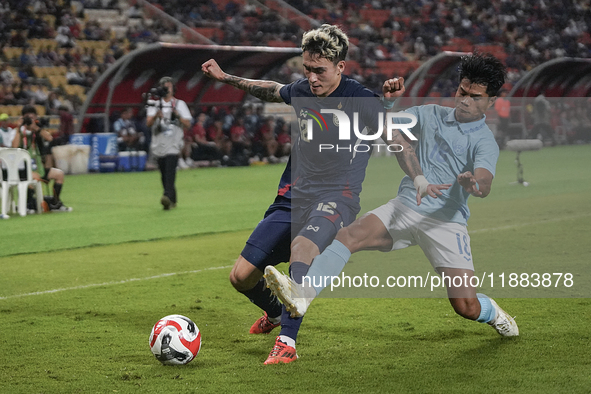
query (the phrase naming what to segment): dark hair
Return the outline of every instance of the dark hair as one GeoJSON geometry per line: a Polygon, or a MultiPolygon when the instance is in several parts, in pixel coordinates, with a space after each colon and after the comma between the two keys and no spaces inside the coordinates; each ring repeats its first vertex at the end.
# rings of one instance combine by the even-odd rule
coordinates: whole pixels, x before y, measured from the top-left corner
{"type": "Polygon", "coordinates": [[[486,92],[489,97],[497,96],[505,82],[506,74],[506,68],[497,58],[490,54],[481,54],[476,52],[471,54],[463,56],[459,67],[459,75],[460,83],[465,77],[472,83],[480,84],[486,86],[486,92]]]}
{"type": "Polygon", "coordinates": [[[24,116],[29,114],[33,114],[37,115],[37,111],[35,107],[32,105],[24,105],[21,111],[21,115],[24,116]]]}

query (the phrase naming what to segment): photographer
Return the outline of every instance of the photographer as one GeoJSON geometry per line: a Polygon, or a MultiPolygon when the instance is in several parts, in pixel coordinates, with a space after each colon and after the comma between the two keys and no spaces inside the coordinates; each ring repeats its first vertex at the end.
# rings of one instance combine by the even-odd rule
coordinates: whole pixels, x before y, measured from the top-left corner
{"type": "MultiPolygon", "coordinates": [[[[32,162],[33,179],[47,184],[52,180],[54,181],[53,190],[53,197],[48,203],[50,211],[59,212],[69,212],[73,209],[64,205],[60,200],[60,196],[64,181],[64,174],[62,170],[51,167],[51,161],[44,162],[42,158],[45,148],[45,142],[50,142],[54,139],[48,131],[42,128],[46,125],[38,119],[35,107],[30,105],[25,105],[22,110],[22,116],[17,125],[17,131],[12,142],[12,147],[26,149],[30,154],[32,162]]],[[[21,178],[25,176],[24,167],[20,170],[21,174],[21,178]]],[[[29,190],[29,197],[32,197],[32,190],[29,190]]],[[[44,196],[35,196],[41,198],[44,196]]]]}
{"type": "Polygon", "coordinates": [[[157,161],[161,176],[164,192],[160,202],[165,210],[176,207],[177,199],[175,185],[176,169],[180,154],[184,144],[184,130],[190,127],[192,119],[191,114],[185,102],[174,97],[174,85],[171,77],[164,77],[160,79],[158,88],[151,89],[147,102],[147,126],[152,129],[151,151],[157,161]]]}

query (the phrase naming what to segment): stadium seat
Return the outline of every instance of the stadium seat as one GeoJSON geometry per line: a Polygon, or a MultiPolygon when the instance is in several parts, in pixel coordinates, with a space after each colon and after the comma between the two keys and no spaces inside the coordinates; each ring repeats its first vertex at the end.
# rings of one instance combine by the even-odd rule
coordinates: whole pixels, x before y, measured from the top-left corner
{"type": "Polygon", "coordinates": [[[35,108],[37,112],[37,115],[41,117],[46,115],[46,107],[42,105],[35,105],[35,108]]]}
{"type": "Polygon", "coordinates": [[[379,29],[384,25],[384,22],[390,18],[390,13],[388,10],[376,9],[361,9],[360,14],[362,19],[372,24],[374,28],[379,29]]]}

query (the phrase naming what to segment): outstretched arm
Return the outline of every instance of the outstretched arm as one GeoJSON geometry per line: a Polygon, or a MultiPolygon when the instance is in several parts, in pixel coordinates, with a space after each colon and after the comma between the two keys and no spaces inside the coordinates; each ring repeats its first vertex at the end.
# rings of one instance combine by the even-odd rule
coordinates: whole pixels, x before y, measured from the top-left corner
{"type": "Polygon", "coordinates": [[[441,190],[447,190],[453,185],[449,184],[430,184],[423,175],[418,158],[412,146],[402,135],[398,130],[394,130],[392,134],[392,140],[387,141],[390,144],[396,144],[401,146],[402,150],[395,153],[398,163],[401,168],[413,181],[417,192],[416,197],[417,205],[420,205],[422,198],[428,195],[433,198],[437,198],[437,196],[442,195],[441,190]]]}
{"type": "MultiPolygon", "coordinates": [[[[387,142],[391,144],[396,144],[402,147],[402,151],[396,152],[396,157],[400,167],[414,182],[415,187],[417,191],[416,197],[417,205],[421,205],[421,199],[427,195],[436,199],[438,195],[442,195],[441,190],[446,190],[450,188],[452,184],[430,184],[423,175],[418,158],[414,149],[410,143],[403,137],[399,130],[394,130],[392,134],[392,139],[387,142]]],[[[386,106],[388,106],[388,102],[392,102],[399,97],[405,92],[404,82],[404,78],[393,78],[384,82],[383,87],[384,101],[386,106]]]]}
{"type": "Polygon", "coordinates": [[[473,174],[469,171],[459,174],[457,178],[459,184],[463,187],[465,191],[473,195],[474,196],[484,198],[490,193],[492,184],[493,176],[491,172],[483,168],[476,168],[473,174]]]}
{"type": "Polygon", "coordinates": [[[238,88],[245,91],[258,98],[264,101],[271,102],[283,102],[279,92],[283,85],[273,81],[253,80],[234,76],[223,72],[217,63],[213,58],[202,64],[202,70],[205,75],[211,78],[238,88]]]}

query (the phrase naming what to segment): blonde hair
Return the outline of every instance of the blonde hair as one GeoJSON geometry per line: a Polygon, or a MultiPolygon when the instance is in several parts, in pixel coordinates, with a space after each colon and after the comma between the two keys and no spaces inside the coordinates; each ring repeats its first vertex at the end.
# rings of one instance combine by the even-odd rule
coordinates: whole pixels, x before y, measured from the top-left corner
{"type": "Polygon", "coordinates": [[[334,25],[324,24],[322,26],[304,33],[301,46],[303,52],[307,52],[312,55],[316,55],[329,60],[336,64],[340,61],[344,61],[348,52],[349,40],[346,34],[338,27],[334,25]]]}

